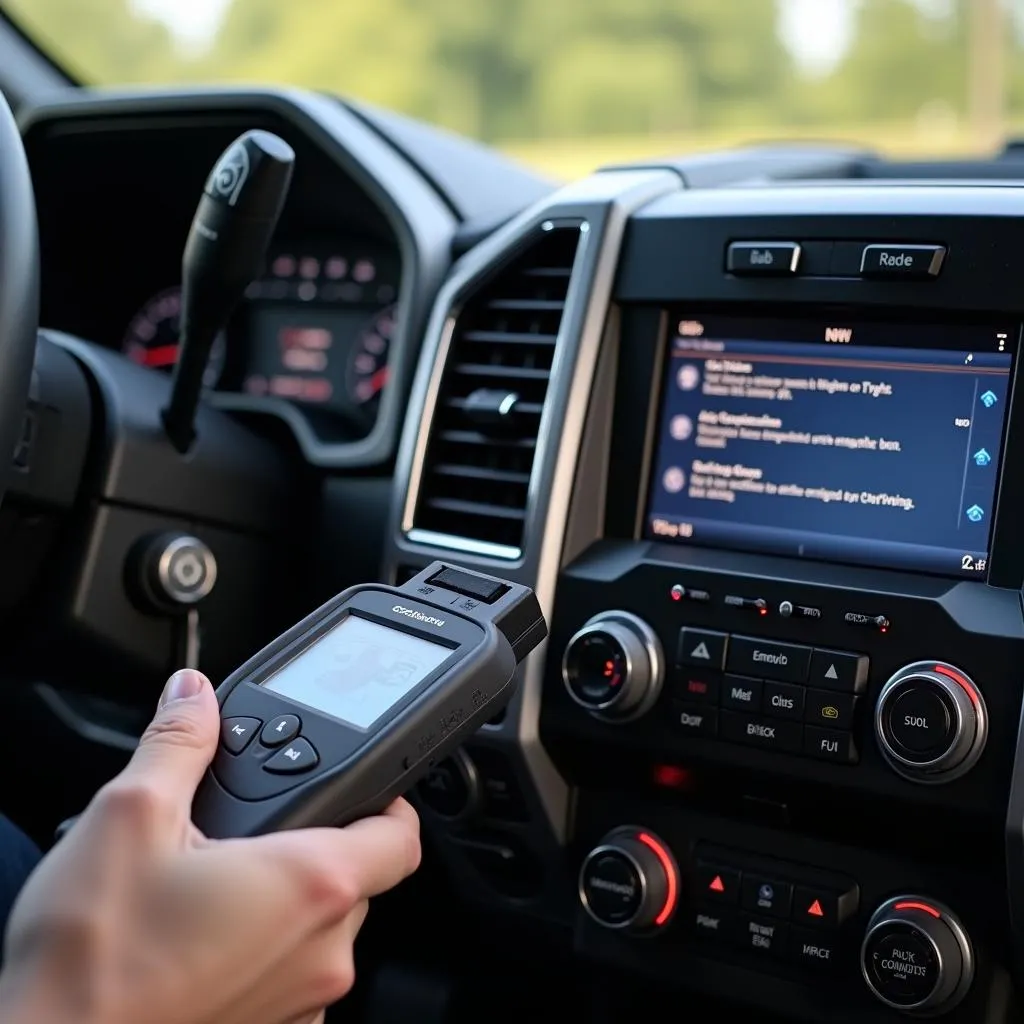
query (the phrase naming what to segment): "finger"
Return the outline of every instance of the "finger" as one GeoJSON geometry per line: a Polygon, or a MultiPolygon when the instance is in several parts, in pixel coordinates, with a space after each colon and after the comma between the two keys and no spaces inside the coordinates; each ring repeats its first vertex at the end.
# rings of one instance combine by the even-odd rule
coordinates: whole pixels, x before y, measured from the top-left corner
{"type": "Polygon", "coordinates": [[[170,678],[161,697],[156,714],[144,733],[132,758],[121,777],[128,782],[137,782],[160,793],[185,810],[189,810],[197,787],[216,751],[219,732],[219,707],[212,686],[206,677],[194,670],[182,670],[170,678]]]}
{"type": "Polygon", "coordinates": [[[419,817],[414,807],[405,798],[397,798],[382,814],[392,816],[406,823],[418,832],[419,830],[419,817]]]}
{"type": "Polygon", "coordinates": [[[347,893],[352,903],[388,891],[415,871],[421,856],[418,825],[403,810],[368,818],[341,829],[321,828],[282,832],[253,839],[227,842],[261,843],[266,857],[276,856],[306,872],[316,886],[322,886],[324,906],[331,906],[330,895],[347,893]]]}

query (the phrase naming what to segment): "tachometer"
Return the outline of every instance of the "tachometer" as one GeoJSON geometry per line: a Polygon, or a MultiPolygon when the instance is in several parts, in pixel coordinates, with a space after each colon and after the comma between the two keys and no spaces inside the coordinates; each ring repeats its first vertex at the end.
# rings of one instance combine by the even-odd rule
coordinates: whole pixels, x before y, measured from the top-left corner
{"type": "Polygon", "coordinates": [[[346,381],[349,397],[353,404],[367,410],[377,401],[388,379],[389,372],[388,357],[395,319],[395,307],[391,306],[375,314],[371,321],[361,330],[352,348],[348,363],[346,381]]]}
{"type": "MultiPolygon", "coordinates": [[[[169,372],[178,361],[181,305],[181,288],[170,288],[155,295],[140,309],[128,326],[122,345],[122,351],[129,358],[140,365],[169,372]]],[[[215,387],[223,371],[226,353],[226,339],[221,333],[215,341],[204,377],[205,387],[215,387]]]]}

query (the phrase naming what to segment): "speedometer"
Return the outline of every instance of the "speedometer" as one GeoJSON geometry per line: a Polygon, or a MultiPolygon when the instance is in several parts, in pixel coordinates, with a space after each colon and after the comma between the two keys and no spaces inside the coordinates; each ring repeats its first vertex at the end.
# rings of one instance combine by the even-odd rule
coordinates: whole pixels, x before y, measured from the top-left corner
{"type": "MultiPolygon", "coordinates": [[[[180,342],[181,288],[170,288],[155,295],[137,312],[128,327],[122,343],[122,352],[130,359],[140,365],[169,372],[178,361],[180,342]]],[[[222,332],[215,340],[204,376],[204,385],[208,388],[216,387],[223,370],[226,354],[226,339],[222,332]]]]}
{"type": "Polygon", "coordinates": [[[369,409],[377,402],[388,379],[389,371],[388,358],[395,320],[395,307],[391,306],[377,313],[359,333],[351,350],[348,363],[346,384],[350,401],[359,408],[369,409]]]}

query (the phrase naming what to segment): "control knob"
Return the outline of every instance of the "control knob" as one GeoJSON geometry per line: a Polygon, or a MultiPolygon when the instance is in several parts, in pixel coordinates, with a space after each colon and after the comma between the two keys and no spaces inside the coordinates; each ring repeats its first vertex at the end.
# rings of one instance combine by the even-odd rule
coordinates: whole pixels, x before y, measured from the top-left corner
{"type": "Polygon", "coordinates": [[[660,692],[664,678],[664,655],[658,637],[647,623],[628,612],[612,610],[593,616],[569,641],[562,662],[563,679],[570,698],[595,716],[607,721],[627,721],[640,717],[653,706],[660,692]]]}
{"type": "Polygon", "coordinates": [[[932,899],[918,896],[901,896],[889,900],[877,909],[869,922],[861,951],[861,968],[864,979],[875,997],[888,1006],[916,1016],[935,1016],[952,1010],[966,995],[973,979],[974,959],[970,941],[960,922],[946,906],[932,899]]]}
{"type": "Polygon", "coordinates": [[[667,845],[651,831],[634,826],[623,826],[612,831],[587,855],[580,870],[578,886],[579,896],[584,909],[595,922],[607,928],[641,934],[656,932],[670,923],[678,904],[680,886],[679,869],[667,845]]]}
{"type": "Polygon", "coordinates": [[[909,780],[924,783],[944,783],[964,775],[976,764],[984,749],[988,731],[988,717],[981,691],[964,672],[944,662],[922,661],[904,667],[892,676],[882,689],[876,705],[874,726],[880,749],[894,770],[909,780]]]}

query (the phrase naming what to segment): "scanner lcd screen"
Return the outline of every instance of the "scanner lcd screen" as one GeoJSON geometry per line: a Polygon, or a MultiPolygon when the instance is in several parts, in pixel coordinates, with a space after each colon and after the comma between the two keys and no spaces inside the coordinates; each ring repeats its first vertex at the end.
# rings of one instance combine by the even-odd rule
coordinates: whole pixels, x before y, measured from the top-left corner
{"type": "Polygon", "coordinates": [[[351,614],[267,678],[262,686],[307,707],[360,729],[367,729],[388,712],[420,683],[452,653],[450,648],[351,614]]]}

